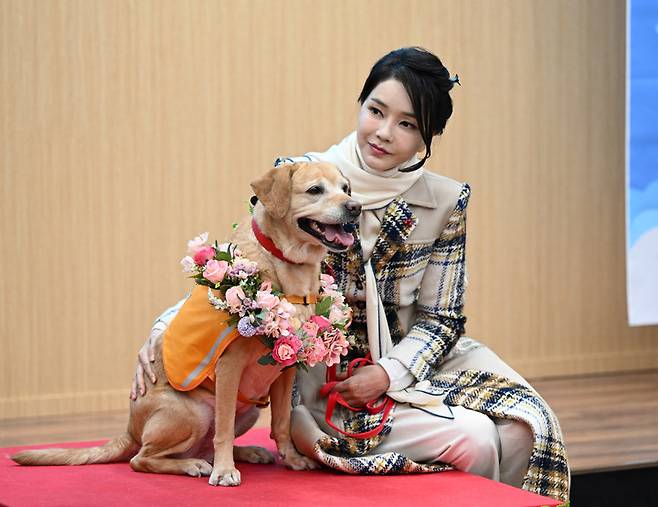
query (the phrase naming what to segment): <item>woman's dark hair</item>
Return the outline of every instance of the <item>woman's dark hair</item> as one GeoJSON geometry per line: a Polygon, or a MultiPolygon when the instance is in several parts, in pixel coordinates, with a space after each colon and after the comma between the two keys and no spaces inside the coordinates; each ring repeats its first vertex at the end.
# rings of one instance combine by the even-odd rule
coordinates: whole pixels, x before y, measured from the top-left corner
{"type": "Polygon", "coordinates": [[[420,47],[408,47],[395,50],[384,56],[374,64],[358,98],[358,102],[362,105],[375,87],[381,82],[391,79],[399,81],[404,87],[411,101],[421,135],[426,148],[425,157],[418,163],[401,171],[410,172],[420,168],[431,155],[431,143],[433,136],[442,134],[446,124],[453,111],[452,101],[449,92],[455,84],[459,82],[457,77],[451,79],[448,71],[439,58],[430,52],[420,47]]]}

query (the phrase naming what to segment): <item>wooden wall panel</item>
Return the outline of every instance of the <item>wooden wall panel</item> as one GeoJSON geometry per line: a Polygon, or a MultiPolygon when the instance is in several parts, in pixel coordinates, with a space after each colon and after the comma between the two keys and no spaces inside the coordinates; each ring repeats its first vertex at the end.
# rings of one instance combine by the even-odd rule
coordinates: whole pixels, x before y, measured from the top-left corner
{"type": "Polygon", "coordinates": [[[204,230],[220,238],[246,209],[249,182],[268,167],[277,155],[324,149],[354,128],[359,88],[374,60],[396,46],[419,44],[437,52],[464,84],[454,91],[455,113],[430,165],[433,170],[470,182],[473,188],[469,219],[468,333],[484,341],[525,375],[538,376],[658,368],[658,328],[629,328],[626,323],[624,264],[624,3],[619,1],[330,1],[71,1],[3,0],[0,4],[0,256],[0,418],[124,407],[136,353],[158,311],[177,300],[188,285],[178,267],[187,239],[204,230]]]}

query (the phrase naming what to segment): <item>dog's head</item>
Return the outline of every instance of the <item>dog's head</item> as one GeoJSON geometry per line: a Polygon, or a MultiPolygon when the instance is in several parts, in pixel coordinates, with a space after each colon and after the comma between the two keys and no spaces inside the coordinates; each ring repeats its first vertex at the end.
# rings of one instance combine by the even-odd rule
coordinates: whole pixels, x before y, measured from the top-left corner
{"type": "Polygon", "coordinates": [[[313,242],[334,251],[344,251],[353,244],[354,238],[351,231],[360,214],[361,205],[350,197],[350,183],[333,164],[319,162],[300,162],[293,164],[286,164],[270,170],[251,184],[252,189],[268,214],[276,220],[286,222],[289,230],[305,243],[313,242]]]}

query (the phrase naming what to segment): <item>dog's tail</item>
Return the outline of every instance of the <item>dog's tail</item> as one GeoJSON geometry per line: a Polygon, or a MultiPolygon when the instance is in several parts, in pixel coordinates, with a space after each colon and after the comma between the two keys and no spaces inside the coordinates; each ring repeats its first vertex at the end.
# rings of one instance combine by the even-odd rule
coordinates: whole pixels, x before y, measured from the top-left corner
{"type": "Polygon", "coordinates": [[[85,448],[79,448],[59,449],[59,448],[23,451],[11,456],[12,460],[22,465],[79,465],[128,461],[139,451],[140,446],[127,432],[122,435],[113,439],[101,446],[85,448]]]}

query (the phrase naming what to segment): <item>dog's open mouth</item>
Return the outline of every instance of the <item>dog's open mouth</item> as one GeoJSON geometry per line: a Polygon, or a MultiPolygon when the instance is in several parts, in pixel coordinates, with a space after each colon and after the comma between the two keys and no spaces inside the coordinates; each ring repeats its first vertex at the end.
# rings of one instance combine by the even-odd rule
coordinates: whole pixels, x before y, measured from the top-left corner
{"type": "Polygon", "coordinates": [[[351,246],[354,242],[354,238],[351,232],[354,228],[353,223],[335,224],[325,224],[309,218],[300,218],[297,223],[301,229],[319,240],[328,248],[334,250],[344,250],[351,246]]]}

